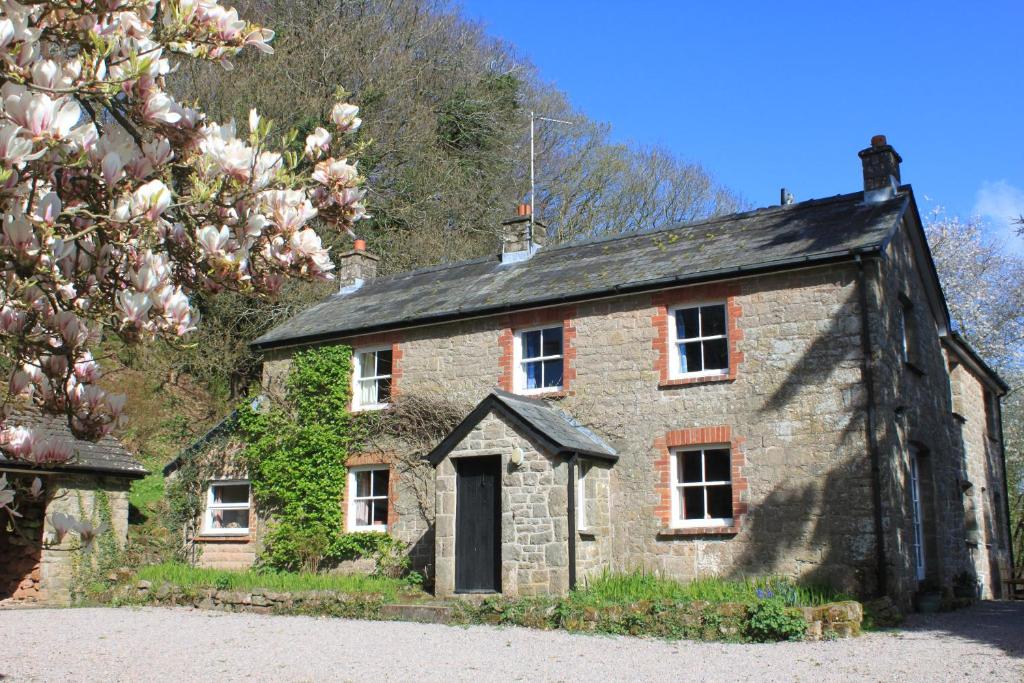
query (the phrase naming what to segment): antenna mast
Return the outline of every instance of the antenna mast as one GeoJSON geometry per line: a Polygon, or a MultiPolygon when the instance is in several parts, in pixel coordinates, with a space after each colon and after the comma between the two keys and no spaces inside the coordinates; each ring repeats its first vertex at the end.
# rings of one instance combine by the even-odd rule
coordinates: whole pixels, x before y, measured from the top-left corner
{"type": "Polygon", "coordinates": [[[528,243],[532,244],[535,219],[535,121],[544,121],[572,126],[574,122],[541,116],[537,116],[531,109],[530,113],[530,221],[528,239],[528,243]]]}

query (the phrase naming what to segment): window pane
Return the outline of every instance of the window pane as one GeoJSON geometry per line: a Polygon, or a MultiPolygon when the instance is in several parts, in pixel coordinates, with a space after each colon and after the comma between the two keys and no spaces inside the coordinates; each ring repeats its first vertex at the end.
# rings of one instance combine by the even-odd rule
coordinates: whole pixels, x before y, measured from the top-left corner
{"type": "Polygon", "coordinates": [[[373,470],[372,495],[377,496],[387,496],[388,492],[389,470],[373,470]]]}
{"type": "Polygon", "coordinates": [[[676,311],[676,320],[677,338],[681,340],[689,338],[694,338],[699,336],[699,308],[689,308],[676,311]]]}
{"type": "Polygon", "coordinates": [[[545,356],[562,355],[562,328],[550,328],[543,331],[542,354],[545,356]]]}
{"type": "Polygon", "coordinates": [[[705,451],[705,481],[730,481],[730,457],[728,449],[710,449],[705,451]]]}
{"type": "Polygon", "coordinates": [[[684,519],[688,520],[699,519],[704,519],[704,491],[703,487],[688,487],[683,489],[684,519]]]}
{"type": "Polygon", "coordinates": [[[355,510],[355,524],[358,526],[366,526],[370,524],[371,505],[371,501],[366,500],[362,501],[357,501],[354,506],[355,510]]]}
{"type": "Polygon", "coordinates": [[[711,518],[726,519],[732,517],[732,493],[731,486],[711,486],[707,487],[708,512],[711,518]]]}
{"type": "Polygon", "coordinates": [[[365,497],[371,495],[371,471],[356,471],[354,474],[356,485],[355,495],[358,497],[365,497]]]}
{"type": "Polygon", "coordinates": [[[248,528],[248,521],[249,513],[248,509],[232,509],[228,510],[215,510],[212,514],[212,528],[217,529],[241,529],[248,528]]]}
{"type": "Polygon", "coordinates": [[[522,338],[522,353],[524,359],[533,358],[540,356],[541,340],[541,331],[532,331],[523,333],[522,338]]]}
{"type": "Polygon", "coordinates": [[[365,405],[369,405],[377,403],[377,382],[374,380],[360,380],[360,404],[365,405]]]}
{"type": "Polygon", "coordinates": [[[526,389],[536,389],[541,387],[541,362],[532,362],[530,363],[526,363],[524,368],[526,379],[526,389]]]}
{"type": "Polygon", "coordinates": [[[382,403],[388,402],[391,398],[391,378],[384,378],[376,380],[377,388],[377,402],[382,403]]]}
{"type": "Polygon", "coordinates": [[[701,307],[701,336],[725,335],[726,331],[725,318],[725,307],[721,305],[701,307]]]}
{"type": "Polygon", "coordinates": [[[679,454],[679,458],[681,462],[681,476],[680,481],[683,483],[692,483],[702,481],[701,459],[701,451],[684,451],[679,454]]]}
{"type": "Polygon", "coordinates": [[[359,354],[359,369],[360,377],[368,377],[373,375],[375,371],[375,358],[376,354],[372,352],[364,352],[359,354]]]}
{"type": "Polygon", "coordinates": [[[214,502],[220,504],[233,504],[248,503],[249,497],[249,488],[248,484],[233,484],[229,485],[214,485],[214,502]]]}
{"type": "Polygon", "coordinates": [[[705,370],[721,370],[728,369],[728,359],[727,342],[724,338],[702,342],[704,346],[704,353],[703,357],[705,370]]]}
{"type": "Polygon", "coordinates": [[[563,361],[559,358],[558,360],[544,361],[543,380],[544,387],[557,387],[562,385],[563,361]]]}
{"type": "Polygon", "coordinates": [[[681,371],[684,373],[689,372],[700,372],[703,368],[701,354],[701,342],[697,341],[687,343],[682,345],[681,371]]]}
{"type": "Polygon", "coordinates": [[[375,499],[373,502],[373,524],[387,525],[388,517],[387,511],[388,509],[388,503],[387,499],[375,499]]]}
{"type": "Polygon", "coordinates": [[[377,364],[376,365],[376,375],[392,375],[392,350],[381,350],[376,353],[377,364]]]}

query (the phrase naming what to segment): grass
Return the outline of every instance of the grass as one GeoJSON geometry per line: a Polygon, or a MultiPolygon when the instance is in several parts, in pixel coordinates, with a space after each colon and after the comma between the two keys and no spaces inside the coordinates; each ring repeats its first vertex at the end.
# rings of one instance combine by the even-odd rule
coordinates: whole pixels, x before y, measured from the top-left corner
{"type": "Polygon", "coordinates": [[[606,572],[588,581],[571,595],[571,600],[579,604],[597,606],[634,603],[640,601],[663,602],[687,602],[704,601],[712,603],[752,603],[763,597],[779,597],[789,606],[813,606],[853,598],[823,586],[799,585],[789,579],[777,577],[729,580],[717,578],[703,578],[684,583],[639,570],[628,573],[616,573],[606,572]]]}
{"type": "Polygon", "coordinates": [[[150,581],[156,586],[165,581],[185,589],[213,588],[244,591],[259,589],[277,592],[290,592],[316,590],[334,591],[350,594],[379,594],[388,602],[394,601],[399,593],[413,590],[406,581],[382,577],[362,575],[333,575],[302,573],[265,573],[254,571],[232,571],[198,568],[176,563],[164,563],[141,567],[137,575],[139,579],[150,581]]]}

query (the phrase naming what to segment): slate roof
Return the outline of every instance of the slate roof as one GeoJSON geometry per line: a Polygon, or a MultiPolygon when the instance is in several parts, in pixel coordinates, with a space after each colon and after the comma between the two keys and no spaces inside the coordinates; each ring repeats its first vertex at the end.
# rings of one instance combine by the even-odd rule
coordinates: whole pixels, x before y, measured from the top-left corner
{"type": "Polygon", "coordinates": [[[177,471],[185,460],[198,453],[213,440],[223,434],[228,434],[236,427],[238,418],[238,410],[233,410],[230,414],[215,425],[202,436],[183,450],[171,461],[164,466],[162,473],[166,477],[177,471]]]}
{"type": "Polygon", "coordinates": [[[482,419],[492,412],[496,412],[511,422],[517,430],[538,441],[550,454],[569,456],[576,454],[615,462],[618,458],[616,451],[593,432],[585,427],[569,414],[541,400],[520,396],[495,388],[442,442],[423,458],[436,466],[457,446],[482,419]]]}
{"type": "MultiPolygon", "coordinates": [[[[20,409],[14,411],[8,420],[9,424],[33,428],[41,437],[57,438],[73,442],[75,455],[71,461],[58,467],[47,468],[47,471],[82,472],[98,473],[131,478],[142,478],[149,473],[138,460],[116,439],[109,435],[96,442],[81,440],[74,437],[64,418],[44,414],[34,410],[20,409]]],[[[22,469],[27,466],[24,462],[7,458],[0,451],[0,467],[22,469]]]]}
{"type": "Polygon", "coordinates": [[[337,294],[309,308],[252,342],[255,349],[315,342],[427,323],[586,299],[604,295],[654,289],[738,275],[840,260],[882,249],[891,238],[912,198],[908,185],[894,198],[875,204],[864,204],[862,192],[762,209],[646,232],[544,249],[525,262],[502,264],[496,256],[404,273],[371,281],[352,293],[337,294]]]}

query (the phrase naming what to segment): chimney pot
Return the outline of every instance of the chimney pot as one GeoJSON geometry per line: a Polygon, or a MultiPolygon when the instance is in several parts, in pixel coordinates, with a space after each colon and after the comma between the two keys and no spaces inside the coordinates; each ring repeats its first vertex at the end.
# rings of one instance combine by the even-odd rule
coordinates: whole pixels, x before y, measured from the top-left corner
{"type": "Polygon", "coordinates": [[[364,239],[356,239],[354,242],[354,250],[358,252],[366,252],[366,243],[364,239]]]}
{"type": "Polygon", "coordinates": [[[529,203],[520,203],[517,207],[517,216],[528,216],[531,214],[530,207],[529,203]]]}
{"type": "Polygon", "coordinates": [[[881,134],[875,135],[871,138],[871,146],[876,148],[886,146],[887,142],[886,136],[881,134]]]}

